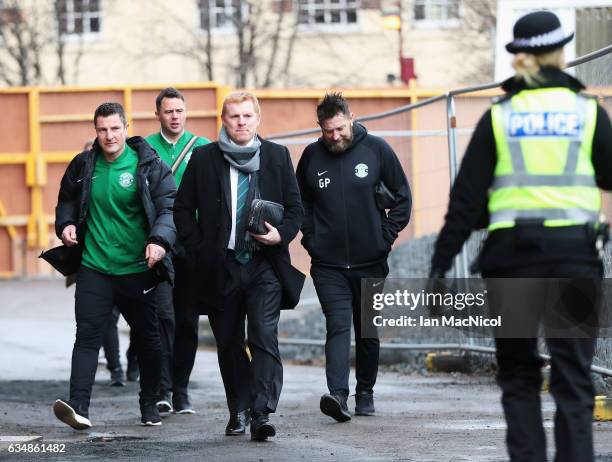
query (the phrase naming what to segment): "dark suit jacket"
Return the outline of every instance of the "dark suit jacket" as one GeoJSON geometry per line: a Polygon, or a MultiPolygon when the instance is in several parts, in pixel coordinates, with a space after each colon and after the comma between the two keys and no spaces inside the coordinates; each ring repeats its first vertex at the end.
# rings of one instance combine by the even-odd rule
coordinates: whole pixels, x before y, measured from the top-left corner
{"type": "MultiPolygon", "coordinates": [[[[185,171],[174,205],[174,218],[178,234],[185,247],[192,269],[193,283],[201,314],[207,314],[214,309],[223,309],[223,293],[225,274],[224,263],[231,230],[231,198],[229,182],[229,167],[216,142],[195,149],[185,171]]],[[[283,222],[277,228],[282,240],[277,246],[263,246],[263,251],[274,269],[283,287],[282,309],[292,309],[298,303],[305,276],[291,265],[288,246],[295,237],[302,223],[304,213],[293,167],[289,153],[286,147],[267,141],[261,140],[259,186],[261,199],[277,202],[284,206],[283,222]]]]}

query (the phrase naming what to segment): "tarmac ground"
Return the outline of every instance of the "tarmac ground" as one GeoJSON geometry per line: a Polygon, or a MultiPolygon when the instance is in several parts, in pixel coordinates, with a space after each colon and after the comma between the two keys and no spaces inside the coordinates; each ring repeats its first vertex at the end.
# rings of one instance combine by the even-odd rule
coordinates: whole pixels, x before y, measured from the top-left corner
{"type": "MultiPolygon", "coordinates": [[[[87,431],[75,431],[57,420],[51,411],[55,398],[67,398],[70,358],[74,336],[73,289],[65,289],[62,281],[39,281],[0,281],[0,460],[46,460],[69,461],[112,460],[159,461],[323,461],[507,461],[504,439],[505,426],[499,401],[500,395],[493,377],[455,374],[406,375],[381,371],[375,390],[377,415],[373,417],[355,417],[348,423],[336,423],[319,412],[319,397],[326,391],[324,368],[286,362],[284,366],[284,386],[278,409],[271,419],[277,427],[277,436],[264,443],[251,442],[248,436],[224,437],[227,412],[215,351],[199,350],[192,378],[191,393],[196,415],[168,415],[160,427],[141,427],[137,400],[138,385],[130,382],[126,387],[109,387],[108,372],[101,363],[98,370],[90,411],[93,428],[87,431]]],[[[595,422],[594,426],[595,448],[598,461],[612,461],[612,422],[595,422]]],[[[543,393],[543,404],[550,459],[554,456],[552,425],[554,406],[549,394],[543,393]]],[[[122,328],[121,341],[123,365],[128,338],[122,328]]],[[[349,397],[349,409],[354,407],[354,399],[349,397]]]]}

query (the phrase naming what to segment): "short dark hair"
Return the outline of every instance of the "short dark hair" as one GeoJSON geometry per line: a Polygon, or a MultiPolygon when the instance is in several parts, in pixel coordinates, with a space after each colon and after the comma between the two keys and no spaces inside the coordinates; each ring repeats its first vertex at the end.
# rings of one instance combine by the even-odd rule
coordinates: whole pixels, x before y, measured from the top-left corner
{"type": "Polygon", "coordinates": [[[183,102],[185,101],[184,97],[181,92],[176,89],[172,87],[162,89],[156,98],[156,110],[159,111],[161,107],[164,98],[180,98],[183,102]]]}
{"type": "Polygon", "coordinates": [[[94,127],[96,126],[96,122],[98,117],[108,117],[117,114],[120,118],[124,126],[128,125],[125,113],[123,106],[119,103],[115,102],[106,102],[97,107],[97,109],[95,110],[93,122],[94,122],[94,127]]]}
{"type": "Polygon", "coordinates": [[[335,92],[331,93],[327,93],[319,103],[316,110],[317,114],[317,119],[320,124],[327,120],[332,118],[339,114],[342,114],[346,116],[350,116],[350,110],[347,102],[340,92],[335,92]]]}

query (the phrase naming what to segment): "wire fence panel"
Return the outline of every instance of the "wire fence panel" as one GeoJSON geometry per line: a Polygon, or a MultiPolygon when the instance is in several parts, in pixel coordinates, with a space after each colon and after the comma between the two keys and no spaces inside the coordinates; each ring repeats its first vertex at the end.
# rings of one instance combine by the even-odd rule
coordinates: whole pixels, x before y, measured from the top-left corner
{"type": "MultiPolygon", "coordinates": [[[[612,87],[612,54],[608,54],[590,61],[580,64],[574,68],[574,73],[587,87],[587,93],[598,97],[599,103],[605,108],[609,115],[612,115],[612,96],[610,93],[610,87],[612,87]]],[[[612,339],[606,338],[598,339],[594,362],[595,365],[607,368],[612,368],[612,339]]],[[[604,212],[608,218],[612,217],[612,202],[610,199],[610,193],[603,194],[603,208],[604,212]]],[[[606,268],[606,277],[612,277],[612,253],[608,247],[604,263],[606,268]]]]}
{"type": "MultiPolygon", "coordinates": [[[[436,234],[441,227],[447,207],[452,176],[451,172],[456,173],[470,138],[479,119],[490,105],[492,98],[502,93],[498,82],[472,87],[460,89],[432,98],[414,101],[409,105],[367,116],[356,114],[372,134],[382,137],[391,145],[398,156],[410,182],[413,195],[413,213],[410,225],[401,235],[398,244],[405,244],[392,255],[390,260],[398,269],[397,277],[424,277],[431,255],[436,234]]],[[[598,97],[599,102],[612,116],[612,45],[577,59],[569,65],[568,71],[578,77],[588,87],[587,93],[598,97]]],[[[446,332],[439,338],[426,337],[420,338],[410,329],[411,338],[399,337],[393,341],[415,343],[429,343],[444,342],[449,344],[493,346],[493,339],[475,338],[460,331],[446,332]]],[[[319,136],[319,130],[314,129],[275,135],[270,138],[288,146],[296,165],[304,148],[319,136]]],[[[612,369],[612,339],[599,339],[594,364],[612,369]]],[[[486,236],[485,232],[473,233],[464,251],[464,259],[468,261],[474,258],[486,236]]],[[[308,268],[309,258],[296,240],[291,246],[301,268],[308,268]]],[[[604,260],[606,277],[612,277],[612,253],[608,247],[604,260]]],[[[609,193],[603,193],[603,209],[608,217],[612,217],[612,203],[609,193]]]]}

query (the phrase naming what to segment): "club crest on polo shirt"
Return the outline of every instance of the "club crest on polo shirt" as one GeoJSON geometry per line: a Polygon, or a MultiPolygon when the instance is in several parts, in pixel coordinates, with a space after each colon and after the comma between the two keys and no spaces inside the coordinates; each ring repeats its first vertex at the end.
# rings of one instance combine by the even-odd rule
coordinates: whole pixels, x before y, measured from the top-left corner
{"type": "Polygon", "coordinates": [[[359,178],[365,178],[368,174],[368,167],[366,164],[360,163],[355,166],[355,175],[359,178]]]}
{"type": "Polygon", "coordinates": [[[581,134],[583,124],[579,113],[573,112],[512,112],[509,117],[507,129],[507,133],[510,138],[543,137],[554,137],[579,138],[581,134]]]}
{"type": "Polygon", "coordinates": [[[134,177],[131,173],[127,172],[125,172],[120,175],[118,179],[119,183],[122,187],[127,188],[131,186],[134,182],[134,177]]]}

